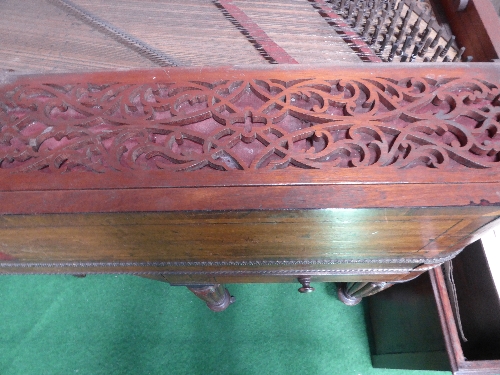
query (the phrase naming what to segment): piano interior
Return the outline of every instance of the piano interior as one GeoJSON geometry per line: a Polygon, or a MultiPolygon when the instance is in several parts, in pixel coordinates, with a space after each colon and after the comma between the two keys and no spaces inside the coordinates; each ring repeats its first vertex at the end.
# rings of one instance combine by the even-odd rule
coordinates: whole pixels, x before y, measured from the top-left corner
{"type": "Polygon", "coordinates": [[[448,22],[441,2],[430,0],[419,1],[411,0],[275,0],[271,1],[177,0],[162,2],[131,0],[110,3],[103,0],[41,0],[36,2],[8,0],[2,2],[2,15],[0,22],[0,67],[18,73],[65,72],[116,69],[151,68],[162,66],[262,65],[284,63],[316,64],[370,62],[449,62],[486,61],[482,56],[474,56],[474,51],[460,44],[448,22]]]}

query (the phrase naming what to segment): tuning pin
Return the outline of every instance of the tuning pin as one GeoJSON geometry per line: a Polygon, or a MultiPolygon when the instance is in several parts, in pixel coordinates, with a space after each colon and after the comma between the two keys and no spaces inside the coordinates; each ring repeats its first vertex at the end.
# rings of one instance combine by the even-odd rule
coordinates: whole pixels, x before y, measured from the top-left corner
{"type": "Polygon", "coordinates": [[[390,26],[386,33],[387,38],[387,42],[389,42],[393,36],[394,32],[394,27],[392,26],[390,26]]]}
{"type": "Polygon", "coordinates": [[[383,27],[386,23],[388,15],[389,14],[387,10],[382,10],[381,17],[381,24],[383,27]]]}
{"type": "Polygon", "coordinates": [[[431,17],[427,23],[427,25],[426,27],[420,36],[423,41],[427,36],[430,36],[427,34],[430,34],[432,27],[432,25],[435,21],[435,17],[431,17]]]}
{"type": "Polygon", "coordinates": [[[450,60],[449,56],[446,55],[442,61],[443,62],[450,62],[450,60]]]}
{"type": "Polygon", "coordinates": [[[400,62],[406,62],[406,61],[408,57],[409,56],[405,53],[404,52],[401,56],[400,62]]]}
{"type": "Polygon", "coordinates": [[[357,4],[357,0],[351,2],[348,10],[347,19],[345,19],[349,22],[350,22],[354,14],[354,10],[357,4]]]}
{"type": "Polygon", "coordinates": [[[420,45],[416,45],[413,50],[411,54],[409,62],[413,62],[416,58],[420,47],[420,45]]]}
{"type": "Polygon", "coordinates": [[[368,37],[369,30],[371,26],[371,23],[369,18],[367,18],[366,23],[365,23],[363,32],[361,36],[362,36],[362,38],[366,39],[367,35],[368,37]]]}
{"type": "MultiPolygon", "coordinates": [[[[411,16],[412,11],[412,7],[410,6],[403,20],[403,22],[400,28],[400,30],[398,36],[398,42],[401,43],[403,39],[406,35],[406,30],[409,20],[411,16]]],[[[413,5],[414,5],[413,1],[412,4],[413,5]]]]}
{"type": "Polygon", "coordinates": [[[392,62],[395,54],[399,45],[396,41],[395,43],[393,43],[392,47],[387,60],[388,62],[392,62]]]}
{"type": "Polygon", "coordinates": [[[430,61],[433,62],[435,62],[440,54],[443,48],[443,46],[438,46],[435,52],[430,61]]]}
{"type": "Polygon", "coordinates": [[[364,5],[363,8],[358,11],[356,19],[354,26],[354,28],[358,28],[360,27],[362,22],[364,18],[364,5]]]}
{"type": "Polygon", "coordinates": [[[393,29],[395,28],[400,17],[401,11],[401,9],[396,9],[392,18],[390,25],[393,29]]]}
{"type": "Polygon", "coordinates": [[[345,10],[347,0],[341,0],[341,5],[340,3],[339,11],[340,13],[344,13],[344,8],[345,10]]]}
{"type": "Polygon", "coordinates": [[[373,20],[375,16],[375,11],[373,8],[370,13],[370,15],[366,22],[362,36],[362,37],[366,39],[368,35],[370,29],[373,24],[373,20]]]}
{"type": "Polygon", "coordinates": [[[443,28],[440,28],[437,32],[435,37],[430,46],[432,48],[434,48],[438,43],[440,38],[443,31],[443,28]]]}
{"type": "Polygon", "coordinates": [[[415,23],[412,27],[412,31],[411,31],[410,35],[412,39],[415,39],[419,30],[421,19],[419,16],[417,20],[415,23]]]}
{"type": "Polygon", "coordinates": [[[379,53],[383,53],[390,39],[389,35],[390,34],[386,33],[380,47],[379,52],[379,53]]]}
{"type": "Polygon", "coordinates": [[[472,61],[473,60],[473,56],[467,56],[466,60],[464,61],[468,63],[472,61]]]}
{"type": "Polygon", "coordinates": [[[431,29],[427,27],[421,35],[421,39],[419,40],[423,41],[427,39],[426,38],[430,35],[431,29]]]}
{"type": "Polygon", "coordinates": [[[445,56],[453,43],[455,39],[455,38],[454,34],[448,41],[440,55],[441,57],[445,56]]]}
{"type": "Polygon", "coordinates": [[[406,38],[401,51],[403,53],[405,53],[407,48],[409,47],[412,42],[412,40],[411,36],[407,36],[407,38],[406,38]]]}
{"type": "Polygon", "coordinates": [[[402,44],[403,43],[403,39],[405,35],[406,34],[402,31],[404,30],[400,30],[400,31],[396,39],[396,41],[398,44],[402,44]]]}
{"type": "Polygon", "coordinates": [[[452,62],[456,62],[460,61],[463,53],[464,53],[465,49],[465,47],[461,47],[459,51],[455,56],[452,61],[452,62]]]}
{"type": "Polygon", "coordinates": [[[430,61],[429,57],[425,57],[423,60],[423,62],[429,62],[430,61]]]}
{"type": "Polygon", "coordinates": [[[422,48],[419,53],[419,56],[422,57],[426,54],[429,47],[432,41],[431,38],[427,38],[424,43],[422,48]]]}
{"type": "Polygon", "coordinates": [[[383,19],[379,18],[379,22],[375,29],[374,33],[371,40],[370,45],[376,44],[376,43],[378,39],[379,35],[382,25],[382,20],[383,19]]]}
{"type": "Polygon", "coordinates": [[[380,1],[377,5],[377,10],[381,11],[382,13],[382,17],[384,12],[385,8],[384,10],[385,5],[385,1],[380,1]]]}
{"type": "Polygon", "coordinates": [[[403,22],[401,26],[400,33],[404,33],[406,32],[406,28],[410,19],[413,9],[414,3],[413,1],[412,4],[408,10],[403,20],[403,22]]]}

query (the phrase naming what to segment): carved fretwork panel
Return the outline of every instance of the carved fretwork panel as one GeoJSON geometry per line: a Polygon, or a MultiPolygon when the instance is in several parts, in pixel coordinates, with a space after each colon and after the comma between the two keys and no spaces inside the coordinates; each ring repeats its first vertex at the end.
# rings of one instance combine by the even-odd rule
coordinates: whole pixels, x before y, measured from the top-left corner
{"type": "Polygon", "coordinates": [[[257,70],[242,68],[195,69],[173,68],[143,71],[34,76],[0,76],[0,151],[0,273],[134,273],[188,286],[217,309],[231,302],[223,287],[203,287],[228,282],[288,282],[302,280],[302,291],[310,290],[309,281],[351,281],[356,288],[367,285],[370,293],[348,292],[347,296],[369,295],[373,288],[408,280],[451,258],[500,217],[500,134],[500,69],[497,64],[414,64],[410,66],[383,64],[305,68],[285,66],[257,70]]]}
{"type": "Polygon", "coordinates": [[[500,159],[500,81],[496,69],[433,68],[427,63],[425,69],[377,69],[376,73],[369,70],[316,70],[210,71],[206,73],[180,69],[165,75],[162,71],[131,74],[122,73],[69,76],[48,76],[37,78],[20,78],[0,89],[0,168],[14,172],[67,172],[81,170],[100,172],[136,169],[149,170],[191,171],[207,168],[218,170],[270,170],[294,167],[312,169],[347,168],[362,166],[405,168],[424,166],[431,168],[496,168],[500,159]]]}

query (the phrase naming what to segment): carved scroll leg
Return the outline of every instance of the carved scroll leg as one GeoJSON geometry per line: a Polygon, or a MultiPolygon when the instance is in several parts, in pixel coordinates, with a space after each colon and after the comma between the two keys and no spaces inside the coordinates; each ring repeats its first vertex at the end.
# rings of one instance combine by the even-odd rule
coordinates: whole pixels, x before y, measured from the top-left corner
{"type": "Polygon", "coordinates": [[[338,297],[343,303],[347,305],[352,306],[356,305],[361,302],[362,298],[375,294],[394,285],[394,283],[384,282],[352,282],[350,283],[344,283],[339,286],[337,292],[338,297]]]}
{"type": "Polygon", "coordinates": [[[230,304],[234,303],[235,298],[229,294],[228,290],[225,288],[223,284],[213,284],[215,285],[192,286],[188,286],[188,289],[192,291],[196,296],[205,301],[209,309],[217,312],[225,310],[230,304]]]}

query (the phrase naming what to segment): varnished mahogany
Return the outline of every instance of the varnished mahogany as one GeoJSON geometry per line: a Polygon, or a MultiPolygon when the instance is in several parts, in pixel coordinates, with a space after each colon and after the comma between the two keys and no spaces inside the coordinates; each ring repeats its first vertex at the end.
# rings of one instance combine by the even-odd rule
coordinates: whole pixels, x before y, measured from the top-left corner
{"type": "Polygon", "coordinates": [[[374,74],[367,66],[337,67],[253,69],[168,69],[147,71],[15,77],[2,87],[0,166],[2,261],[0,265],[3,273],[85,273],[98,272],[158,274],[172,284],[194,285],[230,282],[286,282],[309,276],[313,281],[396,282],[410,279],[450,258],[477,235],[477,230],[499,217],[498,122],[500,71],[496,64],[426,65],[409,69],[384,65],[374,74]]]}
{"type": "MultiPolygon", "coordinates": [[[[129,273],[160,279],[176,285],[186,285],[216,311],[227,307],[232,300],[221,283],[248,282],[289,282],[301,279],[303,291],[309,291],[311,281],[348,282],[339,295],[350,304],[393,283],[408,280],[452,258],[500,216],[500,66],[495,62],[482,63],[389,65],[283,66],[267,68],[168,68],[140,71],[20,76],[4,72],[0,79],[0,267],[1,273],[129,273]]],[[[498,34],[483,42],[484,62],[497,57],[498,34]]]]}

